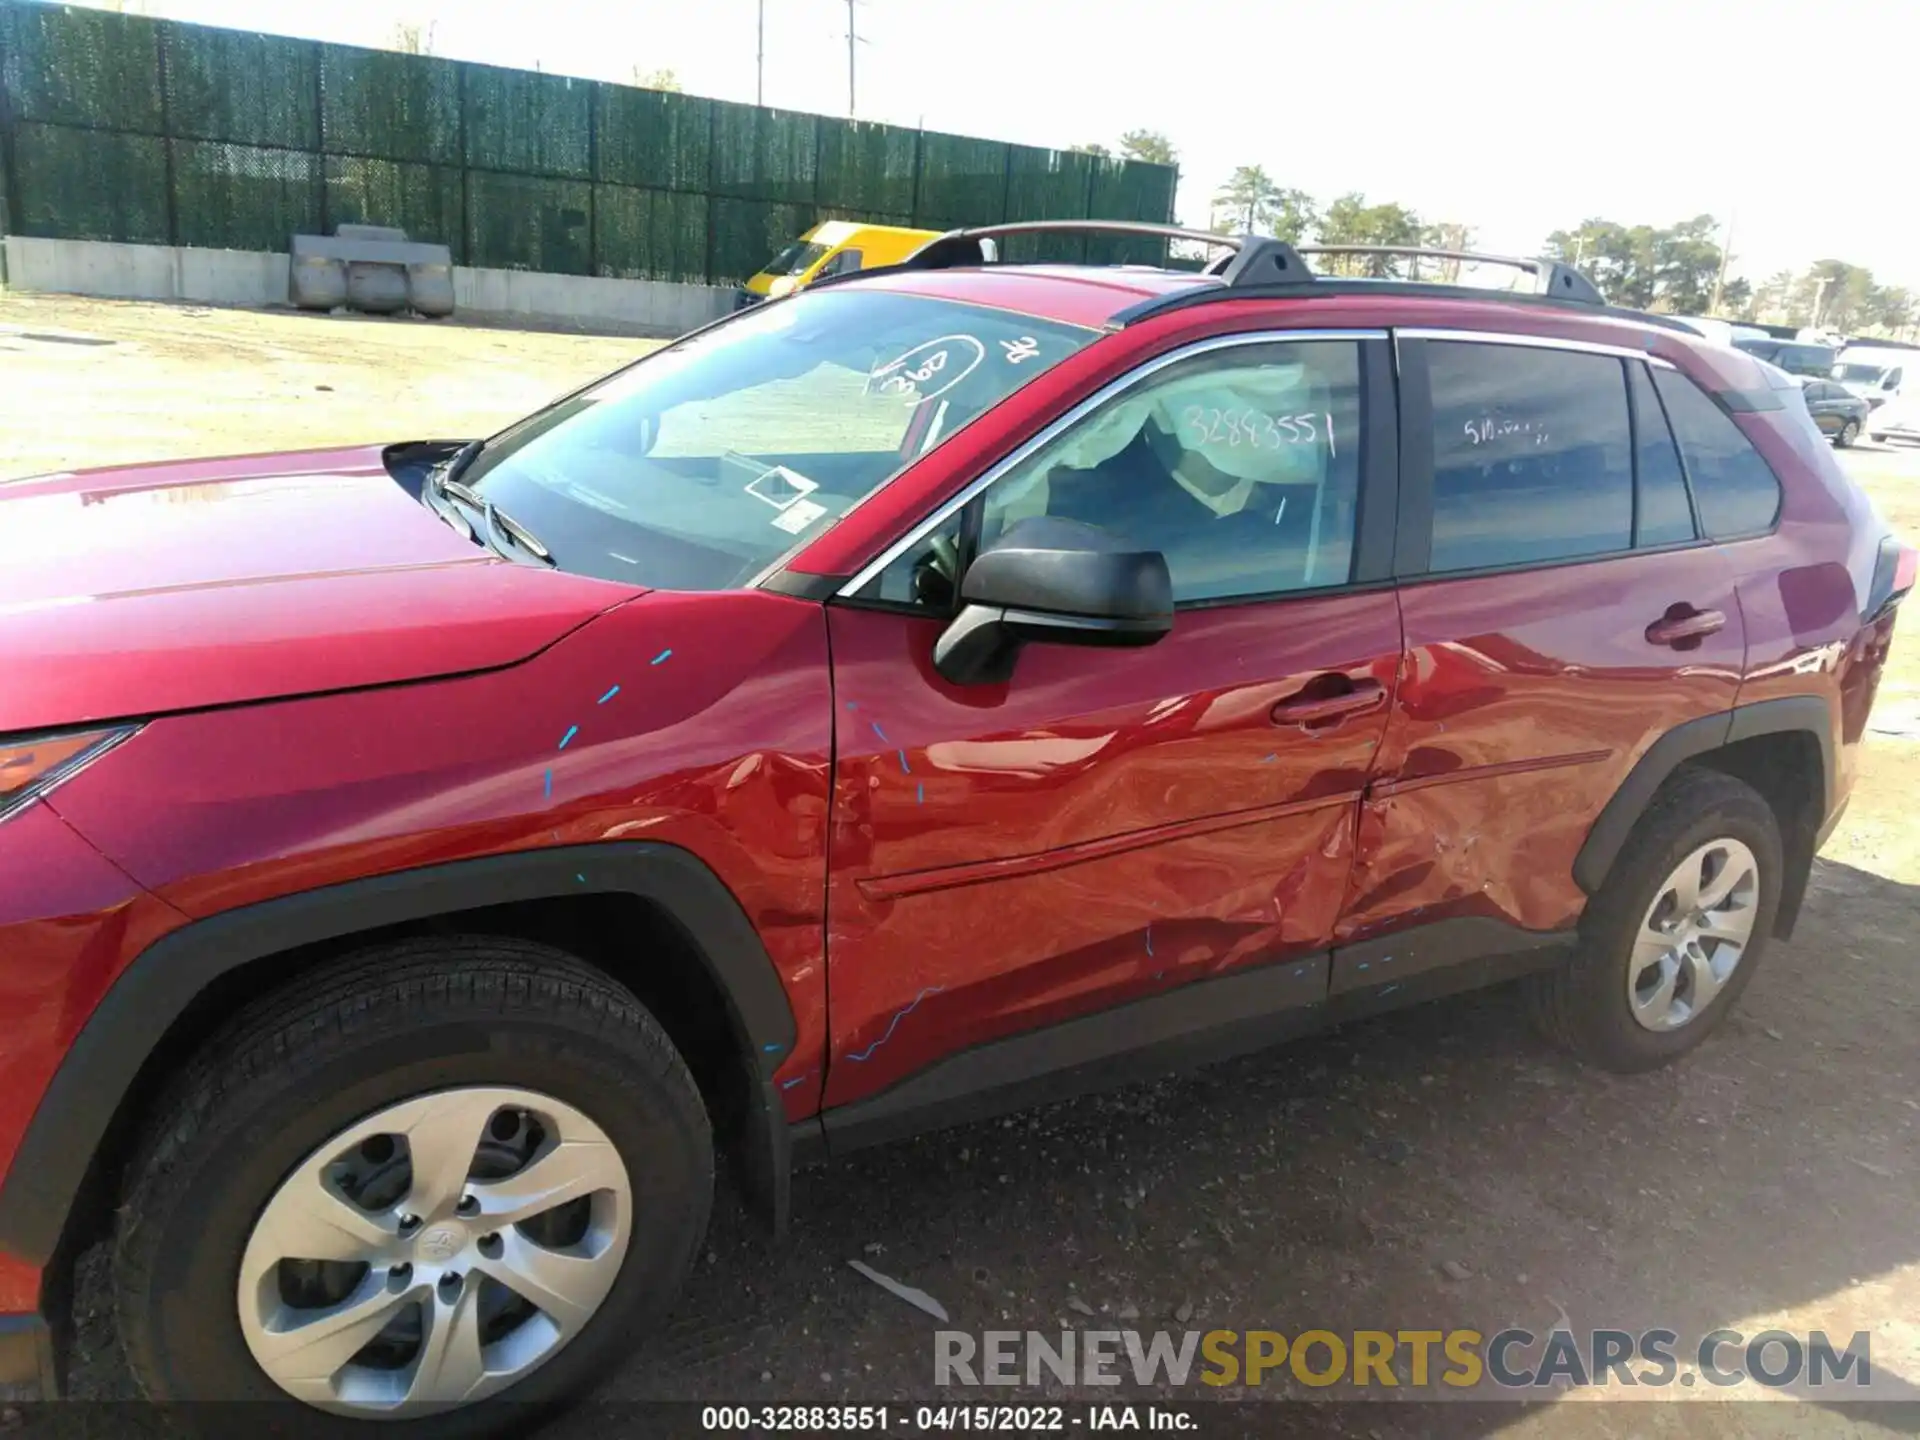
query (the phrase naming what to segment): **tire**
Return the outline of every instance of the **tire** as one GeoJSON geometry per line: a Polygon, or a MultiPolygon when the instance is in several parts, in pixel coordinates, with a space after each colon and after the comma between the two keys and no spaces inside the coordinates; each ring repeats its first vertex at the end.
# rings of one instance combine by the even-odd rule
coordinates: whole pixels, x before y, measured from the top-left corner
{"type": "Polygon", "coordinates": [[[1665,1065],[1696,1048],[1721,1024],[1758,967],[1771,936],[1783,880],[1783,848],[1777,819],[1767,801],[1742,781],[1715,771],[1684,766],[1657,792],[1582,919],[1577,952],[1567,964],[1528,978],[1526,992],[1531,1017],[1547,1037],[1602,1069],[1632,1074],[1665,1065]],[[1665,892],[1677,867],[1703,848],[1723,842],[1744,846],[1754,862],[1750,934],[1733,967],[1707,1003],[1673,1029],[1653,1029],[1636,1018],[1628,990],[1641,924],[1665,892]]]}
{"type": "MultiPolygon", "coordinates": [[[[271,1400],[305,1435],[484,1436],[523,1430],[606,1375],[672,1304],[705,1238],[713,1187],[713,1139],[695,1081],[663,1029],[625,990],[558,950],[509,938],[413,940],[369,950],[302,979],[245,1011],[204,1047],[162,1101],[127,1172],[112,1267],[119,1334],[135,1379],[153,1401],[271,1400]],[[452,1181],[462,1216],[487,1179],[480,1168],[509,1111],[482,1111],[490,1092],[532,1096],[528,1110],[510,1112],[532,1160],[592,1154],[620,1180],[575,1206],[586,1219],[581,1254],[608,1204],[606,1236],[624,1228],[617,1254],[600,1239],[599,1297],[569,1312],[572,1327],[497,1394],[421,1417],[374,1420],[300,1405],[254,1356],[259,1329],[241,1318],[250,1292],[240,1283],[258,1237],[266,1255],[286,1232],[261,1222],[333,1144],[405,1101],[422,1108],[465,1102],[481,1144],[467,1178],[452,1181]],[[599,1140],[559,1153],[560,1119],[570,1114],[599,1140]]],[[[462,1222],[413,1229],[416,1246],[445,1261],[449,1245],[467,1243],[472,1326],[484,1327],[489,1285],[475,1251],[531,1247],[527,1227],[508,1221],[494,1235],[458,1237],[462,1222]]],[[[435,1312],[434,1270],[422,1260],[415,1336],[422,1356],[429,1325],[457,1342],[461,1326],[435,1312]]],[[[418,1124],[421,1151],[458,1155],[459,1126],[418,1124]]],[[[395,1207],[379,1214],[399,1217],[424,1194],[408,1149],[395,1207]]],[[[258,1291],[261,1304],[287,1303],[283,1266],[258,1291]]],[[[187,1406],[183,1417],[217,1428],[219,1407],[187,1406]]],[[[260,1415],[235,1406],[228,1420],[258,1433],[260,1415]]],[[[384,1260],[362,1267],[361,1287],[371,1285],[384,1260]]],[[[368,1195],[355,1175],[339,1187],[368,1195]]]]}
{"type": "Polygon", "coordinates": [[[1836,448],[1849,448],[1857,441],[1860,431],[1860,427],[1857,421],[1850,420],[1845,423],[1835,439],[1836,448]]]}

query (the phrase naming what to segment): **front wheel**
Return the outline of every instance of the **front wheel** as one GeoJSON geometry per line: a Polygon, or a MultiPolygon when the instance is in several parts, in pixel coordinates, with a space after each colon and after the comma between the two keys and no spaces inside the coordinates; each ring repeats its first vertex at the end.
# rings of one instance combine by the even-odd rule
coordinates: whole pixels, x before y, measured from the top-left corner
{"type": "Polygon", "coordinates": [[[1849,448],[1857,441],[1860,431],[1859,421],[1849,420],[1843,426],[1836,438],[1836,448],[1849,448]]]}
{"type": "Polygon", "coordinates": [[[471,939],[389,945],[312,976],[243,1015],[202,1052],[165,1102],[130,1173],[114,1259],[120,1333],[136,1378],[152,1399],[304,1401],[309,1429],[385,1435],[479,1436],[513,1430],[592,1384],[672,1302],[704,1237],[712,1192],[712,1139],[698,1089],[664,1031],[626,992],[562,953],[520,941],[471,939]]]}
{"type": "Polygon", "coordinates": [[[1773,928],[1782,882],[1783,849],[1777,821],[1768,802],[1743,782],[1714,770],[1682,769],[1657,793],[1583,917],[1577,954],[1567,965],[1529,978],[1527,998],[1535,1021],[1548,1036],[1608,1071],[1631,1073],[1667,1064],[1698,1046],[1718,1027],[1755,972],[1773,928]]]}

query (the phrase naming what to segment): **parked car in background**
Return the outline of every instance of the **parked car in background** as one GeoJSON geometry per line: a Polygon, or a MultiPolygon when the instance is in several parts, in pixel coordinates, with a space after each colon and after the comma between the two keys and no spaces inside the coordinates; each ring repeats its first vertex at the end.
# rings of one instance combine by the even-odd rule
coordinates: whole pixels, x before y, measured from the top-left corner
{"type": "Polygon", "coordinates": [[[1816,343],[1769,338],[1736,337],[1733,342],[1734,346],[1795,376],[1823,379],[1828,378],[1836,357],[1836,352],[1832,347],[1816,343]]]}
{"type": "Polygon", "coordinates": [[[794,1165],[1514,978],[1542,1031],[1601,1069],[1634,1073],[1675,1062],[1713,1034],[1801,907],[1814,855],[1842,813],[1914,560],[1818,436],[1792,378],[1664,320],[1610,308],[1577,271],[1530,261],[1531,294],[1313,276],[1307,246],[1084,221],[952,233],[885,273],[839,277],[693,333],[485,440],[411,442],[46,475],[0,486],[0,1187],[0,1381],[55,1381],[73,1256],[106,1239],[119,1338],[136,1382],[155,1401],[301,1401],[316,1414],[175,1412],[223,1434],[510,1436],[612,1370],[667,1313],[704,1247],[719,1158],[776,1232],[789,1221],[794,1165]],[[1208,272],[980,263],[986,242],[1043,229],[1171,237],[1232,251],[1208,272]]]}
{"type": "Polygon", "coordinates": [[[1854,394],[1836,382],[1825,380],[1808,380],[1803,384],[1802,392],[1810,414],[1821,433],[1830,437],[1839,448],[1850,447],[1865,429],[1871,409],[1867,401],[1854,394]]]}
{"type": "Polygon", "coordinates": [[[898,263],[936,236],[938,232],[846,221],[828,221],[817,225],[791,244],[744,284],[736,297],[736,310],[793,292],[817,280],[898,263]]]}
{"type": "Polygon", "coordinates": [[[1920,442],[1920,400],[1912,396],[1903,396],[1872,411],[1868,423],[1868,433],[1875,442],[1920,442]]]}
{"type": "Polygon", "coordinates": [[[1766,332],[1755,327],[1708,317],[1672,316],[1671,321],[1716,344],[1732,347],[1742,339],[1763,340],[1768,338],[1766,332]]]}
{"type": "Polygon", "coordinates": [[[1863,344],[1849,344],[1837,356],[1829,376],[1876,409],[1902,394],[1920,373],[1920,351],[1863,344]]]}

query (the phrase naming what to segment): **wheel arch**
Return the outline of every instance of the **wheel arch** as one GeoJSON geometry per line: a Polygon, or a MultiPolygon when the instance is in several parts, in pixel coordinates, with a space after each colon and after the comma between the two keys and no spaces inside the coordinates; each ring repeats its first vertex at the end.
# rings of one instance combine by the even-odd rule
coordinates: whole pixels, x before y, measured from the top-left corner
{"type": "MultiPolygon", "coordinates": [[[[686,1057],[690,1066],[737,1064],[741,1078],[733,1157],[750,1198],[780,1232],[789,1218],[790,1132],[771,1077],[792,1050],[798,1029],[784,987],[751,922],[727,887],[698,857],[677,846],[647,842],[611,842],[488,857],[385,874],[240,907],[173,930],[132,960],[89,1016],[38,1104],[0,1190],[0,1248],[40,1266],[54,1266],[102,1162],[120,1148],[115,1143],[182,1048],[180,1038],[201,1039],[255,996],[361,943],[425,928],[503,929],[461,922],[522,907],[625,903],[665,918],[683,964],[696,963],[724,1011],[733,1054],[686,1057]],[[305,960],[286,970],[275,963],[290,956],[305,960]]],[[[619,967],[581,956],[644,999],[640,966],[619,967]]],[[[670,1018],[659,1016],[677,1043],[684,1043],[670,1018]]]]}
{"type": "Polygon", "coordinates": [[[1838,790],[1832,707],[1824,696],[1802,695],[1763,701],[1689,721],[1663,734],[1640,758],[1593,824],[1573,866],[1574,880],[1590,896],[1604,884],[1628,838],[1660,787],[1684,764],[1718,769],[1750,784],[1766,798],[1779,819],[1788,862],[1774,932],[1783,938],[1790,935],[1802,902],[1822,818],[1829,812],[1838,790]]]}

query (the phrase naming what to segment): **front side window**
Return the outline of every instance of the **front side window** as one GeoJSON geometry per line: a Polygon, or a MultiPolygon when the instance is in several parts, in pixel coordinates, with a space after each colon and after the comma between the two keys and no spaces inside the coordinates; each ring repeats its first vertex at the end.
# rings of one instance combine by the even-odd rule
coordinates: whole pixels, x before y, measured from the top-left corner
{"type": "Polygon", "coordinates": [[[1612,357],[1508,344],[1434,341],[1427,344],[1434,424],[1433,522],[1430,570],[1444,572],[1557,561],[1628,549],[1632,542],[1634,513],[1632,444],[1622,363],[1612,357]]]}
{"type": "Polygon", "coordinates": [[[1726,539],[1766,532],[1772,527],[1780,506],[1780,486],[1770,467],[1737,426],[1694,382],[1678,372],[1662,370],[1654,378],[1679,445],[1705,534],[1712,539],[1726,539]]]}
{"type": "Polygon", "coordinates": [[[1344,583],[1350,576],[1360,465],[1360,347],[1355,341],[1253,343],[1204,353],[1168,365],[1074,424],[998,480],[986,493],[979,540],[984,549],[1020,520],[1042,515],[1096,525],[1133,547],[1160,551],[1168,561],[1176,603],[1253,597],[1344,583]]]}
{"type": "MultiPolygon", "coordinates": [[[[1162,552],[1168,562],[1176,603],[1244,599],[1345,583],[1351,573],[1361,455],[1361,352],[1357,342],[1330,340],[1249,344],[1203,353],[1167,365],[1081,419],[999,477],[978,500],[980,549],[1022,521],[1045,515],[1097,526],[1131,547],[1162,552]]],[[[862,598],[925,605],[952,601],[957,519],[904,552],[867,587],[862,598]]]]}
{"type": "Polygon", "coordinates": [[[823,531],[850,507],[975,416],[1094,339],[1096,331],[1009,312],[860,286],[803,293],[699,333],[529,418],[490,440],[461,478],[548,546],[560,568],[667,589],[713,590],[742,584],[796,544],[823,531]]]}
{"type": "Polygon", "coordinates": [[[824,278],[854,272],[861,268],[863,261],[863,251],[858,248],[843,250],[836,254],[822,266],[817,278],[824,278]]]}

